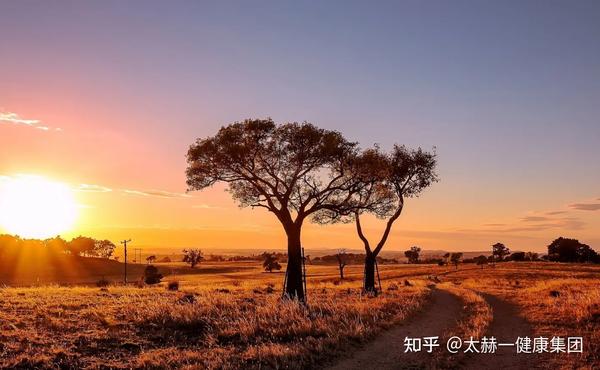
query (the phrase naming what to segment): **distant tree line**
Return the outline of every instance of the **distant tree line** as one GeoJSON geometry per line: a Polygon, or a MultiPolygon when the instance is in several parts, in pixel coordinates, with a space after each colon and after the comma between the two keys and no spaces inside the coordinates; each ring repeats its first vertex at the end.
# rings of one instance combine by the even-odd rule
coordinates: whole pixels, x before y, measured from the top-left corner
{"type": "Polygon", "coordinates": [[[82,236],[74,238],[69,242],[59,236],[42,240],[38,239],[24,239],[17,236],[4,234],[0,236],[0,255],[6,258],[17,256],[26,253],[41,253],[53,255],[57,255],[62,254],[75,256],[104,258],[108,259],[112,256],[115,249],[115,244],[108,240],[98,240],[93,238],[82,236]]]}
{"type": "MultiPolygon", "coordinates": [[[[311,263],[314,264],[320,265],[338,264],[339,253],[321,256],[319,257],[315,257],[311,259],[311,263]]],[[[354,265],[363,264],[366,257],[366,253],[354,253],[344,252],[344,258],[347,265],[354,265]]],[[[377,255],[377,262],[380,264],[396,264],[400,262],[396,259],[386,258],[377,255]]]]}

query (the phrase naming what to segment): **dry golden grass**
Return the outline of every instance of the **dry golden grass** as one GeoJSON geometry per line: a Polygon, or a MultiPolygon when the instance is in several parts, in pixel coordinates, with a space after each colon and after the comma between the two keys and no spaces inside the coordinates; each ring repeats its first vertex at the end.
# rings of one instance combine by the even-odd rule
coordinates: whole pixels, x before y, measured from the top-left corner
{"type": "Polygon", "coordinates": [[[86,287],[67,287],[4,288],[0,294],[0,367],[78,368],[87,367],[141,368],[192,367],[205,368],[304,368],[314,366],[349,343],[365,340],[384,328],[405,318],[426,300],[428,289],[422,284],[386,292],[383,296],[375,298],[362,295],[356,282],[339,285],[318,282],[309,286],[309,306],[305,307],[291,301],[281,301],[280,293],[268,282],[272,275],[264,274],[265,280],[224,283],[216,285],[186,283],[180,292],[167,291],[164,287],[140,288],[116,286],[105,289],[86,287]]]}
{"type": "Polygon", "coordinates": [[[168,367],[199,368],[314,368],[353,343],[365,341],[393,323],[407,319],[425,303],[429,293],[427,275],[435,275],[444,282],[437,285],[460,297],[464,303],[464,311],[452,335],[482,337],[491,319],[489,306],[478,292],[487,292],[514,303],[533,327],[536,335],[555,336],[584,336],[584,355],[549,356],[547,367],[564,368],[592,368],[599,364],[600,342],[600,267],[546,263],[505,263],[482,270],[472,265],[461,266],[457,272],[453,268],[425,265],[381,265],[384,294],[375,298],[360,295],[362,266],[349,266],[346,270],[347,281],[339,283],[336,266],[309,265],[309,306],[305,307],[280,299],[283,273],[262,273],[255,262],[215,264],[195,271],[173,269],[178,274],[168,276],[160,287],[147,288],[112,286],[105,290],[94,287],[66,287],[0,288],[0,367],[43,368],[164,368],[168,367]],[[180,281],[180,292],[165,290],[166,281],[180,281]],[[404,286],[404,279],[409,279],[413,286],[404,286]],[[551,295],[552,290],[559,292],[557,297],[551,295]]]}
{"type": "Polygon", "coordinates": [[[481,338],[485,333],[493,317],[491,309],[489,305],[483,297],[475,291],[451,284],[447,283],[442,283],[439,288],[444,289],[459,297],[464,304],[463,313],[459,320],[456,330],[454,334],[464,338],[472,337],[475,338],[481,338]]]}
{"type": "Polygon", "coordinates": [[[569,337],[582,336],[584,340],[584,354],[550,355],[544,357],[547,368],[594,368],[600,364],[600,280],[600,266],[550,263],[508,263],[498,265],[494,268],[487,268],[481,273],[471,270],[456,274],[454,278],[462,281],[462,287],[494,294],[519,306],[520,313],[533,327],[535,335],[550,337],[556,336],[569,337]]]}

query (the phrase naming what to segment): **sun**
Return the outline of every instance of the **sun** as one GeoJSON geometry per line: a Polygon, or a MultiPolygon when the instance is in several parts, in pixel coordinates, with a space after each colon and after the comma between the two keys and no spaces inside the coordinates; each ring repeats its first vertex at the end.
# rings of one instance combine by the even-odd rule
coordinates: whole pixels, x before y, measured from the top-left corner
{"type": "Polygon", "coordinates": [[[46,238],[55,236],[62,232],[70,230],[74,223],[77,216],[77,208],[72,191],[66,184],[49,180],[40,176],[22,175],[8,178],[0,183],[0,226],[10,233],[26,238],[46,238]]]}

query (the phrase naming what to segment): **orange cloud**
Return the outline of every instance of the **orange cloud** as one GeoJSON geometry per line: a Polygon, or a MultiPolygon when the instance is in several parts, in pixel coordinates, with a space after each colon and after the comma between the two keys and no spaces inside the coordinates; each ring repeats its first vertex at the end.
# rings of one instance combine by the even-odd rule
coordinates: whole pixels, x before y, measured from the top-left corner
{"type": "Polygon", "coordinates": [[[575,210],[592,211],[596,211],[600,210],[600,199],[596,199],[598,200],[590,202],[577,203],[569,204],[568,207],[575,210]]]}
{"type": "Polygon", "coordinates": [[[123,190],[126,194],[145,196],[151,196],[167,198],[187,198],[192,197],[185,193],[175,193],[166,191],[158,190],[149,190],[145,191],[141,190],[136,190],[127,189],[123,190]]]}

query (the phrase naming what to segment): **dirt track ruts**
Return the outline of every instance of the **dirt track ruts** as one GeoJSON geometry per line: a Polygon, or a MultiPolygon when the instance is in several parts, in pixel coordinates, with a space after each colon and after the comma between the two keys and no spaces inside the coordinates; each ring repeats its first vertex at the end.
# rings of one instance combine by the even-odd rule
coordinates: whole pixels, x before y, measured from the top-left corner
{"type": "MultiPolygon", "coordinates": [[[[518,337],[529,337],[533,342],[533,331],[530,325],[523,317],[519,316],[517,307],[510,303],[495,296],[481,293],[492,309],[493,319],[485,334],[488,338],[493,336],[497,339],[498,343],[515,343],[518,337]]],[[[499,346],[497,352],[492,354],[482,354],[480,353],[472,354],[465,360],[463,369],[482,369],[486,368],[511,369],[532,369],[540,366],[541,362],[537,354],[522,353],[518,354],[515,346],[499,346]]]]}
{"type": "Polygon", "coordinates": [[[421,312],[417,313],[405,323],[390,329],[361,348],[352,352],[350,356],[342,359],[337,363],[326,368],[332,370],[340,370],[395,369],[418,368],[428,367],[433,355],[424,351],[413,353],[404,353],[404,337],[440,336],[445,332],[456,325],[456,320],[460,317],[462,308],[460,299],[447,291],[437,289],[433,289],[430,301],[421,312]]]}
{"type": "MultiPolygon", "coordinates": [[[[337,370],[398,369],[412,369],[435,368],[434,356],[423,350],[417,353],[404,353],[404,338],[410,337],[440,336],[454,328],[462,313],[462,304],[459,298],[444,290],[434,289],[429,303],[409,321],[385,332],[381,335],[326,369],[337,370]]],[[[517,337],[528,337],[533,339],[533,332],[531,327],[525,319],[518,315],[518,309],[512,304],[495,296],[487,294],[482,294],[492,309],[493,318],[485,334],[488,338],[494,336],[499,343],[515,343],[517,337]]],[[[453,368],[468,369],[529,369],[540,368],[541,362],[538,355],[525,353],[517,354],[515,346],[499,346],[496,353],[490,354],[475,353],[459,359],[453,368]]],[[[440,342],[440,350],[445,351],[445,343],[440,342]]]]}

